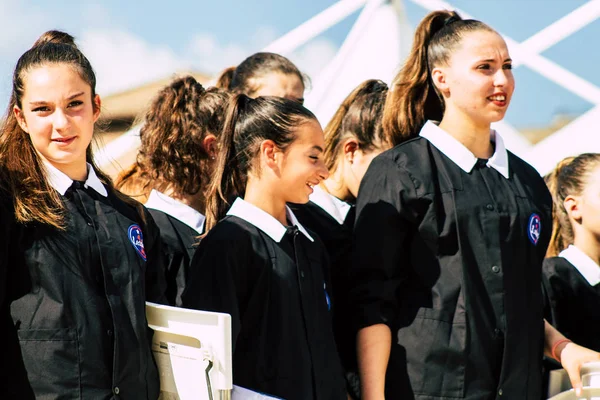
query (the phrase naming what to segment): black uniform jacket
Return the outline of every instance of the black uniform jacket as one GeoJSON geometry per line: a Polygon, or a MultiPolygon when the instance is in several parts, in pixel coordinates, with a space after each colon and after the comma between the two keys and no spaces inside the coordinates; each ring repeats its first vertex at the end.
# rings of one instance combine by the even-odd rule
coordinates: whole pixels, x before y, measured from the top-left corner
{"type": "MultiPolygon", "coordinates": [[[[351,206],[342,224],[323,208],[313,201],[310,201],[306,204],[290,204],[290,207],[300,222],[306,227],[317,234],[324,244],[330,259],[331,265],[330,277],[331,276],[333,315],[333,325],[335,338],[345,370],[356,370],[355,349],[355,335],[349,323],[351,319],[348,314],[349,310],[347,297],[348,289],[348,271],[352,258],[352,234],[355,212],[355,207],[351,206]]],[[[331,196],[325,192],[325,196],[331,196]]]]}
{"type": "Polygon", "coordinates": [[[345,399],[343,374],[333,338],[326,283],[323,274],[327,258],[323,244],[309,235],[295,220],[291,211],[288,216],[295,227],[288,230],[270,215],[238,198],[227,216],[214,227],[201,242],[192,262],[190,281],[183,295],[183,307],[229,313],[232,317],[234,350],[233,357],[233,378],[234,384],[289,400],[324,399],[345,399]]]}
{"type": "Polygon", "coordinates": [[[351,294],[358,328],[385,322],[392,330],[392,348],[386,384],[387,399],[505,399],[536,400],[540,399],[543,340],[543,323],[541,285],[541,268],[551,230],[551,198],[541,177],[531,166],[504,149],[501,142],[496,141],[496,153],[505,156],[507,178],[482,160],[477,161],[464,145],[459,153],[472,157],[472,170],[466,172],[425,138],[419,136],[384,153],[373,161],[360,187],[355,228],[356,249],[352,277],[355,286],[351,294]]]}
{"type": "Polygon", "coordinates": [[[23,363],[18,339],[15,327],[10,314],[10,302],[26,293],[27,289],[27,281],[23,265],[18,265],[8,258],[12,255],[9,251],[15,243],[16,226],[14,222],[14,217],[8,206],[0,203],[0,236],[2,240],[0,244],[0,343],[2,343],[2,352],[0,358],[0,399],[16,399],[27,400],[35,398],[32,390],[27,379],[27,374],[23,363]]]}
{"type": "MultiPolygon", "coordinates": [[[[580,345],[600,352],[600,282],[589,282],[575,266],[564,257],[553,257],[545,260],[543,267],[543,285],[545,301],[545,317],[550,323],[568,338],[580,345]]],[[[596,268],[596,280],[600,274],[600,268],[589,258],[589,264],[593,264],[592,268],[596,268]]],[[[581,251],[571,246],[569,250],[581,251]]]]}
{"type": "Polygon", "coordinates": [[[196,249],[196,245],[200,233],[194,229],[168,214],[162,211],[153,209],[148,209],[160,230],[162,245],[162,254],[166,272],[166,277],[167,289],[166,294],[169,304],[180,307],[182,306],[181,296],[184,290],[186,283],[189,278],[189,271],[191,260],[196,249]]]}
{"type": "Polygon", "coordinates": [[[110,191],[104,196],[96,178],[92,184],[90,177],[86,183],[76,181],[64,192],[67,226],[64,232],[45,226],[32,226],[24,228],[19,250],[29,271],[31,287],[29,293],[12,304],[12,314],[17,328],[28,376],[38,399],[157,399],[159,392],[158,374],[150,348],[151,336],[145,315],[145,300],[164,303],[164,273],[161,262],[159,232],[150,215],[145,211],[145,223],[136,207],[125,203],[110,191]]]}

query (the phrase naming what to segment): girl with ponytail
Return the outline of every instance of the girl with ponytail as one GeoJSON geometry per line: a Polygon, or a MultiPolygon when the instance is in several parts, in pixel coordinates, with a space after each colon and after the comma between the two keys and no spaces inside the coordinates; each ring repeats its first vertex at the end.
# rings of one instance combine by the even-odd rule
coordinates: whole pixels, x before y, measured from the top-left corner
{"type": "Polygon", "coordinates": [[[554,200],[553,221],[553,230],[547,258],[543,266],[543,284],[545,299],[545,317],[554,326],[565,334],[570,340],[596,351],[600,351],[600,302],[600,280],[600,202],[598,194],[600,190],[600,154],[588,153],[565,159],[545,178],[554,200]]]}
{"type": "Polygon", "coordinates": [[[125,398],[154,399],[158,397],[158,375],[151,351],[151,340],[145,316],[145,301],[164,302],[164,279],[158,231],[147,211],[139,204],[117,191],[107,176],[94,165],[91,142],[96,122],[100,114],[101,101],[95,91],[96,79],[91,64],[75,44],[72,35],[50,30],[19,58],[13,75],[13,88],[9,108],[0,132],[0,181],[13,205],[15,222],[19,224],[20,233],[11,235],[10,258],[28,279],[26,293],[12,304],[11,311],[20,342],[23,359],[36,398],[110,398],[119,395],[125,398]]]}
{"type": "Polygon", "coordinates": [[[542,179],[532,167],[505,149],[501,136],[489,126],[504,117],[514,89],[510,55],[502,37],[486,24],[475,20],[463,20],[456,12],[436,11],[427,15],[417,28],[410,56],[394,81],[384,109],[383,123],[386,134],[397,146],[373,160],[363,180],[357,200],[353,262],[350,272],[350,304],[357,336],[358,360],[363,399],[471,399],[496,398],[538,400],[542,394],[542,348],[568,371],[574,387],[581,389],[579,368],[583,362],[600,359],[600,354],[569,342],[542,317],[541,268],[550,236],[552,199],[542,179]]]}
{"type": "Polygon", "coordinates": [[[117,178],[116,187],[133,197],[144,202],[160,229],[163,246],[163,258],[166,266],[167,298],[170,304],[181,306],[181,297],[189,272],[189,266],[198,236],[204,232],[206,193],[218,151],[217,140],[222,128],[225,106],[229,95],[225,90],[214,88],[206,89],[190,75],[175,80],[159,92],[152,102],[145,116],[140,132],[141,145],[136,161],[132,167],[117,178]]]}
{"type": "Polygon", "coordinates": [[[229,313],[232,317],[233,349],[233,384],[290,400],[301,400],[314,398],[346,399],[343,375],[332,332],[330,310],[329,266],[325,248],[316,235],[306,230],[285,203],[306,203],[315,186],[329,176],[323,161],[324,140],[322,131],[314,115],[295,101],[273,97],[259,97],[254,100],[240,93],[230,100],[221,137],[221,146],[207,198],[207,234],[201,241],[192,261],[190,278],[182,297],[184,307],[229,313]]]}
{"type": "Polygon", "coordinates": [[[352,234],[354,219],[354,206],[360,183],[369,165],[374,158],[390,147],[390,141],[384,136],[382,126],[382,112],[388,90],[387,84],[379,80],[367,80],[354,89],[342,103],[325,129],[325,143],[324,162],[329,171],[329,177],[316,187],[307,204],[290,205],[301,222],[310,229],[316,232],[323,241],[328,251],[332,266],[331,271],[332,276],[334,331],[339,351],[346,371],[349,390],[356,399],[359,395],[357,388],[355,351],[354,336],[348,324],[349,319],[347,303],[347,268],[351,262],[352,234]]]}

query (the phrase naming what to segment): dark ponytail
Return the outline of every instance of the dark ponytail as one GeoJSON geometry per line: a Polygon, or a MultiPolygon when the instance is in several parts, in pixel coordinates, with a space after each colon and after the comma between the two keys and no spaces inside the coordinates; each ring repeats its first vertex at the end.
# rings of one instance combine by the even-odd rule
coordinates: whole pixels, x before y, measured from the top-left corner
{"type": "Polygon", "coordinates": [[[466,33],[480,30],[493,31],[488,25],[476,20],[463,20],[456,12],[443,10],[429,13],[421,22],[416,29],[411,51],[402,68],[392,82],[391,92],[387,99],[383,116],[383,124],[386,134],[395,145],[417,136],[425,122],[429,120],[441,121],[444,111],[444,102],[441,96],[437,91],[431,79],[431,69],[441,65],[446,65],[452,53],[460,43],[466,33]]]}
{"type": "Polygon", "coordinates": [[[220,138],[220,150],[207,195],[206,220],[206,233],[219,221],[224,217],[232,201],[238,196],[242,197],[245,192],[248,173],[260,173],[256,160],[262,142],[266,140],[272,140],[278,148],[283,151],[296,139],[296,129],[301,125],[316,118],[311,112],[295,101],[277,97],[260,97],[254,100],[242,93],[231,97],[226,113],[225,120],[220,138]]]}

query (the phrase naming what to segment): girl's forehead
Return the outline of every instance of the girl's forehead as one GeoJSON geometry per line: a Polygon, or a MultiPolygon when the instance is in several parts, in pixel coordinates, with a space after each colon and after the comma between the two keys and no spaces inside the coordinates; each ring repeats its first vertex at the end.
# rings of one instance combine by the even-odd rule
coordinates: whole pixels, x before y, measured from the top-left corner
{"type": "Polygon", "coordinates": [[[495,60],[500,59],[503,61],[510,58],[508,48],[503,38],[496,32],[484,30],[465,33],[456,49],[455,49],[450,58],[468,61],[475,59],[488,60],[495,60]]]}
{"type": "Polygon", "coordinates": [[[32,97],[42,96],[43,97],[54,97],[71,96],[76,92],[82,92],[86,93],[90,91],[90,86],[83,80],[75,67],[67,64],[44,64],[32,68],[25,73],[23,77],[23,81],[25,92],[25,96],[32,97]]]}

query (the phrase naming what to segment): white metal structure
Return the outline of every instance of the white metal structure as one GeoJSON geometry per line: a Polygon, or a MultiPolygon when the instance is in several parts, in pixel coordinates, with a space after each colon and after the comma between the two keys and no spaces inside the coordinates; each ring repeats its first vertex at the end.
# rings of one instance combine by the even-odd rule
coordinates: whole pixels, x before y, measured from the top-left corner
{"type": "MultiPolygon", "coordinates": [[[[412,31],[404,13],[403,0],[341,0],[267,46],[264,50],[288,55],[301,46],[361,8],[361,13],[334,59],[314,81],[313,90],[307,95],[306,104],[319,118],[324,126],[345,96],[362,81],[372,78],[381,79],[389,83],[408,51],[412,37],[412,31]]],[[[543,174],[565,156],[577,154],[584,150],[600,152],[600,135],[592,135],[590,121],[600,113],[600,88],[541,55],[542,52],[596,20],[600,15],[600,0],[591,0],[520,43],[503,34],[513,58],[513,66],[524,65],[555,83],[595,105],[594,108],[534,147],[504,120],[494,125],[502,134],[508,148],[531,163],[543,174]]],[[[101,154],[100,165],[119,158],[119,154],[131,150],[130,145],[123,145],[135,142],[135,132],[130,132],[101,154]]],[[[478,18],[454,7],[450,2],[440,0],[408,0],[428,10],[445,9],[456,9],[464,18],[478,18]]]]}

